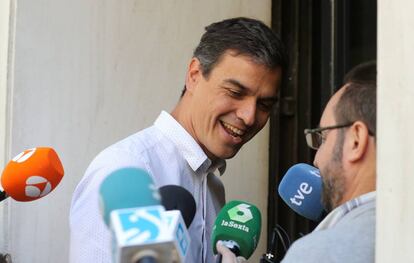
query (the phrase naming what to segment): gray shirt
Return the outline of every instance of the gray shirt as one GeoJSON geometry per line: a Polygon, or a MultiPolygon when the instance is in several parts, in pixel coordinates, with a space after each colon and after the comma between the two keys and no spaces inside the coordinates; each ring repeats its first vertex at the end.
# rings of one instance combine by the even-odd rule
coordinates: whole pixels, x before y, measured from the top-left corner
{"type": "Polygon", "coordinates": [[[371,192],[350,201],[333,210],[318,226],[313,232],[298,240],[291,246],[282,262],[284,263],[313,262],[317,263],[330,262],[359,262],[364,263],[375,262],[375,213],[376,207],[375,192],[371,192]]]}

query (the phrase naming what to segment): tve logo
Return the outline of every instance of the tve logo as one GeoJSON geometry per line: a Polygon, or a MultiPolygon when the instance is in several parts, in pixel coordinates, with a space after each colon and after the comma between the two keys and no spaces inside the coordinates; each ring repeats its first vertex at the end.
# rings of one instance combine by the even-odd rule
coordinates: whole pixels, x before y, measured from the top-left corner
{"type": "Polygon", "coordinates": [[[46,195],[51,192],[52,188],[52,186],[50,182],[46,179],[44,177],[38,176],[34,175],[36,176],[31,176],[27,178],[26,183],[25,192],[25,196],[33,198],[42,197],[46,195]]]}
{"type": "Polygon", "coordinates": [[[234,220],[242,223],[246,223],[247,222],[253,218],[253,216],[249,208],[251,206],[247,204],[240,204],[228,210],[228,214],[231,220],[234,220]]]}
{"type": "Polygon", "coordinates": [[[294,204],[298,206],[300,206],[302,205],[302,201],[305,199],[305,195],[309,195],[312,192],[313,188],[312,186],[305,182],[302,182],[297,190],[297,193],[293,196],[295,197],[289,198],[293,205],[294,204]]]}
{"type": "Polygon", "coordinates": [[[317,169],[313,169],[309,170],[309,172],[310,173],[315,176],[320,178],[321,176],[320,175],[320,171],[317,169]]]}
{"type": "Polygon", "coordinates": [[[163,232],[164,234],[164,222],[162,216],[163,209],[158,206],[151,207],[147,207],[130,209],[116,210],[111,213],[117,213],[116,217],[120,226],[120,232],[118,236],[119,238],[119,242],[125,245],[146,243],[156,241],[163,232]]]}

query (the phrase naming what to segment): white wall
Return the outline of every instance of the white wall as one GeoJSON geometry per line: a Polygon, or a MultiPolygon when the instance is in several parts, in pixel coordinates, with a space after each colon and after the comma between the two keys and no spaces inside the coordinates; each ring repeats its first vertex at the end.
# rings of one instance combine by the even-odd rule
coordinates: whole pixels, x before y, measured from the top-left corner
{"type": "Polygon", "coordinates": [[[414,113],[414,36],[413,32],[414,18],[413,14],[414,2],[409,0],[392,1],[384,0],[378,0],[378,7],[378,182],[376,258],[378,262],[414,262],[413,242],[414,232],[414,207],[413,203],[414,181],[414,139],[413,135],[414,127],[413,117],[414,113]]]}
{"type": "Polygon", "coordinates": [[[6,135],[5,137],[6,129],[6,116],[7,80],[7,69],[8,47],[8,41],[10,10],[10,1],[0,1],[0,167],[2,167],[4,163],[5,155],[5,150],[6,135]]]}
{"type": "Polygon", "coordinates": [[[7,76],[9,37],[9,30],[10,8],[11,8],[10,1],[0,1],[0,167],[3,167],[5,158],[6,150],[5,152],[6,139],[7,107],[7,76]]]}
{"type": "MultiPolygon", "coordinates": [[[[7,89],[8,85],[8,72],[9,54],[12,55],[12,47],[10,47],[9,42],[13,37],[8,35],[12,28],[13,30],[13,5],[10,0],[0,1],[0,167],[1,171],[4,166],[8,150],[8,142],[7,138],[9,125],[8,110],[8,101],[7,99],[9,94],[7,89]]],[[[6,204],[0,206],[0,253],[4,251],[8,250],[8,242],[7,244],[8,237],[7,228],[9,220],[9,206],[6,204]]],[[[1,186],[0,184],[0,190],[3,190],[1,186]]]]}
{"type": "MultiPolygon", "coordinates": [[[[11,146],[11,156],[29,147],[45,145],[54,147],[60,155],[65,169],[65,177],[55,191],[43,199],[30,203],[20,203],[10,200],[0,205],[10,207],[10,221],[2,224],[7,233],[0,234],[8,237],[6,246],[16,263],[29,262],[67,262],[69,233],[68,224],[69,207],[72,193],[92,158],[102,149],[120,139],[150,125],[162,109],[171,110],[177,101],[183,86],[186,66],[205,26],[210,23],[227,17],[248,16],[261,19],[270,25],[271,1],[229,0],[225,1],[161,0],[157,1],[147,0],[74,0],[70,1],[56,0],[20,0],[17,5],[14,67],[9,68],[13,76],[11,107],[11,137],[7,139],[11,146]]],[[[268,127],[233,160],[229,162],[228,169],[224,177],[228,199],[241,198],[257,204],[262,211],[263,225],[266,227],[268,147],[268,127]]],[[[266,230],[264,226],[261,243],[256,256],[265,251],[266,230]]]]}

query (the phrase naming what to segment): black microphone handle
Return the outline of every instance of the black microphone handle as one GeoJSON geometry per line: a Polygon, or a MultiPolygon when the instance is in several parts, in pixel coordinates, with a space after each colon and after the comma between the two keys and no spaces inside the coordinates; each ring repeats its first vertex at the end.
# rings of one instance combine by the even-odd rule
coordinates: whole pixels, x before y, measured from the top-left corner
{"type": "Polygon", "coordinates": [[[136,263],[158,263],[158,262],[154,257],[150,256],[147,256],[143,257],[136,261],[136,263]]]}
{"type": "Polygon", "coordinates": [[[274,261],[277,259],[273,260],[269,259],[264,256],[260,259],[260,263],[278,263],[281,261],[274,261]]]}
{"type": "Polygon", "coordinates": [[[4,200],[9,197],[5,191],[0,191],[0,202],[4,200]]]}
{"type": "Polygon", "coordinates": [[[143,250],[137,253],[131,258],[131,262],[140,263],[159,263],[158,253],[155,251],[151,249],[145,249],[147,250],[143,250]]]}

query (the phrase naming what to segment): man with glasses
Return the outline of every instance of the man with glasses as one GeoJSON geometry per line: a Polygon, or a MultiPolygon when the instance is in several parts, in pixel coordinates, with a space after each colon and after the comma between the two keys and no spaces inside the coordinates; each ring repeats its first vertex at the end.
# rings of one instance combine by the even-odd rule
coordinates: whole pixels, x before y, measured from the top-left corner
{"type": "MultiPolygon", "coordinates": [[[[322,115],[319,128],[305,130],[305,135],[308,146],[313,149],[317,150],[314,165],[320,169],[323,185],[322,200],[328,214],[313,232],[293,243],[281,263],[313,262],[318,263],[347,262],[375,262],[375,256],[376,160],[376,62],[368,62],[355,67],[345,77],[345,85],[331,97],[322,115]]],[[[228,249],[221,245],[217,245],[218,252],[223,255],[223,263],[245,262],[241,257],[236,258],[228,249]]]]}
{"type": "Polygon", "coordinates": [[[317,150],[313,164],[320,169],[323,185],[322,200],[328,214],[312,233],[298,240],[291,246],[282,262],[375,262],[375,219],[376,159],[376,62],[371,62],[359,65],[350,71],[345,78],[345,85],[332,96],[325,109],[321,118],[319,128],[305,130],[306,141],[311,148],[317,150]]]}

